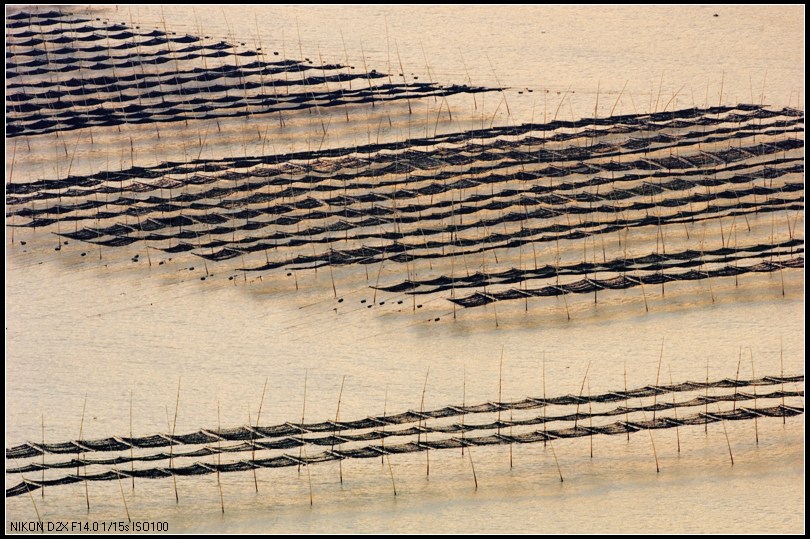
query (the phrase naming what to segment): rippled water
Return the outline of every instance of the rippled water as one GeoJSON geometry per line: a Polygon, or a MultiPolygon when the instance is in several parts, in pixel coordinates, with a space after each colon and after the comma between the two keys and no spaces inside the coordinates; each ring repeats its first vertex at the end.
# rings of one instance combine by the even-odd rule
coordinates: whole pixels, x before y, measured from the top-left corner
{"type": "MultiPolygon", "coordinates": [[[[307,378],[306,419],[329,419],[335,411],[342,376],[346,377],[340,413],[345,419],[419,408],[427,371],[426,408],[461,403],[465,377],[467,403],[497,399],[501,353],[503,400],[542,395],[543,369],[549,395],[578,394],[587,367],[593,393],[617,389],[640,386],[655,382],[663,343],[664,380],[704,380],[734,377],[742,347],[744,376],[750,376],[750,354],[758,374],[804,373],[804,273],[798,270],[701,282],[668,285],[664,296],[659,289],[612,291],[594,305],[591,296],[543,300],[457,314],[443,301],[368,310],[363,302],[373,297],[359,268],[334,269],[344,303],[334,311],[329,271],[301,273],[299,293],[285,274],[263,280],[198,279],[205,273],[185,259],[151,267],[130,261],[131,252],[79,257],[86,246],[70,245],[55,254],[49,236],[26,230],[7,231],[6,346],[6,446],[43,438],[52,442],[79,436],[93,438],[129,434],[131,391],[135,435],[168,432],[180,379],[178,433],[216,426],[218,402],[222,426],[240,425],[255,417],[267,378],[262,424],[298,420],[307,378]]],[[[508,447],[477,448],[473,456],[480,487],[475,491],[469,463],[456,452],[431,452],[431,476],[426,479],[424,455],[401,455],[392,460],[398,495],[393,497],[388,473],[377,460],[343,463],[343,485],[335,463],[310,467],[314,504],[310,507],[307,474],[291,468],[258,471],[258,494],[249,473],[223,474],[224,516],[214,477],[178,478],[179,505],[170,481],[138,481],[134,491],[124,484],[130,514],[136,519],[169,521],[172,531],[435,532],[798,532],[804,524],[804,417],[759,420],[759,445],[750,422],[729,422],[726,440],[722,426],[680,428],[680,454],[672,429],[653,435],[662,471],[657,474],[648,435],[594,437],[594,458],[584,438],[554,444],[566,482],[560,484],[549,448],[538,445],[515,447],[511,470],[508,447]]],[[[291,56],[313,56],[387,69],[398,47],[406,72],[440,81],[507,86],[508,114],[499,94],[454,99],[457,120],[440,124],[444,132],[480,126],[481,116],[501,124],[544,118],[600,115],[750,101],[803,108],[803,8],[793,7],[564,8],[516,7],[231,7],[102,7],[94,15],[191,32],[258,43],[291,56]]],[[[89,484],[91,511],[88,516],[81,483],[33,494],[42,519],[119,520],[125,516],[118,484],[89,484]]],[[[160,144],[144,131],[135,135],[141,165],[181,156],[188,129],[168,126],[160,144]]],[[[56,165],[45,153],[54,137],[31,137],[32,152],[17,147],[15,177],[52,177],[56,165]]],[[[95,169],[106,159],[98,147],[125,145],[121,134],[94,129],[95,143],[79,140],[76,171],[95,169]]],[[[356,116],[347,127],[330,133],[329,145],[368,139],[363,119],[356,116]]],[[[238,155],[251,149],[227,133],[212,137],[211,155],[238,155]]],[[[36,518],[28,495],[6,500],[8,520],[36,518]]],[[[308,122],[293,134],[278,133],[284,145],[304,149],[318,127],[308,122]]],[[[755,216],[741,238],[767,239],[773,225],[770,216],[755,216]]],[[[402,115],[382,137],[403,138],[414,126],[402,115]]],[[[689,225],[692,236],[718,233],[713,225],[689,225]]],[[[803,238],[804,218],[790,213],[789,217],[803,238]]],[[[785,214],[776,224],[785,234],[785,214]]]]}

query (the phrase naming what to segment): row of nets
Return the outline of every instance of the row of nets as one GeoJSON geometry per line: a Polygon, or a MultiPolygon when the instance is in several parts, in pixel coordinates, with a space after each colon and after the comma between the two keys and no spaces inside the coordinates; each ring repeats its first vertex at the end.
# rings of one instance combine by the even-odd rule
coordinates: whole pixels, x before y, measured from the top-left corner
{"type": "Polygon", "coordinates": [[[115,468],[102,473],[68,474],[57,479],[37,480],[25,478],[18,484],[6,490],[6,497],[18,496],[39,488],[71,484],[84,481],[110,481],[128,478],[144,478],[155,479],[173,477],[247,471],[262,468],[276,468],[317,464],[352,459],[360,459],[444,449],[457,449],[467,447],[545,442],[557,439],[575,438],[603,434],[609,435],[634,433],[642,430],[675,428],[683,426],[700,425],[724,421],[748,420],[763,417],[788,417],[804,414],[803,407],[778,405],[768,407],[740,408],[712,413],[697,413],[675,418],[663,418],[635,421],[620,421],[596,427],[578,425],[572,428],[554,430],[550,429],[538,430],[517,435],[501,433],[475,437],[453,437],[436,441],[420,441],[391,445],[370,445],[356,449],[338,450],[333,449],[309,455],[298,456],[287,454],[266,458],[252,458],[226,464],[198,462],[184,466],[157,467],[134,470],[115,468]]]}
{"type": "MultiPolygon", "coordinates": [[[[678,384],[647,386],[629,390],[613,391],[591,395],[569,395],[554,397],[529,397],[516,401],[482,403],[475,405],[463,405],[447,406],[433,410],[409,411],[401,413],[376,416],[350,421],[327,421],[312,423],[297,423],[289,422],[268,426],[247,426],[225,429],[203,429],[189,434],[156,434],[140,437],[114,437],[97,440],[79,440],[54,443],[43,443],[29,442],[6,449],[6,459],[28,458],[46,454],[73,454],[87,452],[120,451],[132,448],[155,448],[189,444],[203,444],[218,441],[240,441],[339,431],[343,432],[355,430],[407,424],[433,419],[453,417],[472,414],[538,409],[550,406],[575,406],[592,403],[612,403],[647,397],[655,397],[673,393],[721,388],[734,388],[767,386],[804,381],[804,375],[790,376],[770,376],[752,379],[726,379],[702,382],[685,382],[678,384]]],[[[735,390],[734,395],[743,395],[735,390]]]]}
{"type": "Polygon", "coordinates": [[[405,81],[395,83],[392,76],[373,69],[355,70],[354,66],[303,59],[277,59],[278,51],[267,54],[257,42],[252,48],[242,43],[213,40],[207,36],[175,33],[157,29],[145,31],[124,23],[114,23],[63,13],[46,21],[28,13],[29,19],[6,20],[6,132],[8,137],[48,134],[86,128],[224,118],[251,117],[256,114],[291,113],[300,110],[367,104],[492,91],[488,88],[405,81]]]}

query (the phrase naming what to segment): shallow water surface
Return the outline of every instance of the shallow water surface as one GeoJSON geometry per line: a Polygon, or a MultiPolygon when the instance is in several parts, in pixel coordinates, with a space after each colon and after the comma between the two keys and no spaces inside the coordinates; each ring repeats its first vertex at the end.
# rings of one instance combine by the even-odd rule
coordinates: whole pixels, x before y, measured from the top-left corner
{"type": "MultiPolygon", "coordinates": [[[[254,423],[261,405],[261,424],[300,422],[303,408],[307,421],[333,420],[339,395],[341,420],[453,405],[536,397],[614,391],[660,383],[804,373],[803,269],[676,283],[564,297],[545,297],[464,310],[437,296],[416,300],[404,294],[377,294],[368,284],[442,275],[447,262],[353,266],[247,275],[188,254],[173,256],[138,245],[103,250],[74,240],[54,251],[54,229],[6,228],[6,447],[32,442],[193,431],[254,423]]],[[[270,152],[305,151],[316,143],[336,147],[498,125],[750,102],[803,109],[803,7],[755,7],[311,6],[262,7],[110,6],[76,10],[94,17],[241,42],[295,58],[310,57],[377,69],[422,80],[504,87],[506,91],[415,102],[421,108],[411,116],[404,105],[343,111],[299,112],[282,131],[262,116],[228,120],[162,124],[159,141],[150,127],[96,128],[63,133],[74,154],[73,174],[127,166],[185,159],[198,140],[203,159],[270,152]],[[256,138],[256,125],[272,133],[256,138]]],[[[484,532],[757,533],[802,531],[804,522],[804,415],[708,425],[633,434],[559,440],[553,444],[477,447],[471,451],[479,488],[474,485],[470,457],[454,450],[431,451],[429,477],[424,454],[394,455],[390,467],[376,459],[344,461],[342,483],[336,463],[268,470],[222,474],[222,499],[214,475],[177,478],[178,504],[169,479],[89,483],[89,515],[82,483],[32,493],[42,519],[109,521],[125,518],[122,490],[132,519],[167,522],[175,532],[444,533],[484,532]]],[[[665,227],[667,248],[716,248],[736,244],[803,238],[803,212],[783,211],[665,227]]],[[[7,175],[22,181],[65,176],[67,168],[54,134],[7,140],[7,175]]],[[[539,251],[540,263],[579,262],[583,243],[573,240],[539,251]]],[[[470,262],[473,269],[520,267],[530,255],[514,249],[470,262]]],[[[642,255],[658,249],[660,226],[633,232],[631,252],[642,255]]],[[[7,520],[37,519],[29,495],[6,499],[7,520]]],[[[603,244],[608,253],[620,253],[625,238],[603,244]]],[[[20,478],[6,475],[7,489],[20,478]]],[[[584,245],[595,259],[598,247],[584,245]]]]}

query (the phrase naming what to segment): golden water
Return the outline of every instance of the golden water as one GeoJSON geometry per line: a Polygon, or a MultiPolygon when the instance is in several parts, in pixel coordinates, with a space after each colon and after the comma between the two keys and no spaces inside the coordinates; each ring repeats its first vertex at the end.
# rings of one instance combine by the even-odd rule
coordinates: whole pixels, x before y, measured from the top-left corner
{"type": "MultiPolygon", "coordinates": [[[[418,408],[428,368],[425,408],[461,403],[465,371],[467,404],[497,399],[500,355],[503,351],[503,400],[542,395],[543,356],[548,395],[578,393],[588,363],[591,392],[622,389],[625,365],[630,388],[655,383],[663,338],[665,381],[704,380],[734,376],[742,346],[744,377],[750,377],[749,347],[758,374],[804,373],[803,270],[749,276],[667,285],[665,296],[658,287],[604,293],[596,306],[590,297],[548,298],[497,307],[498,327],[492,307],[457,313],[441,298],[414,309],[409,301],[366,310],[373,293],[355,267],[334,270],[339,294],[345,300],[335,311],[329,271],[300,272],[298,293],[284,272],[261,280],[227,280],[225,272],[201,282],[201,260],[177,257],[161,266],[129,261],[139,248],[105,249],[100,260],[92,246],[72,242],[55,253],[53,235],[20,228],[6,233],[6,447],[40,438],[43,419],[46,442],[77,438],[86,397],[83,438],[129,434],[132,391],[134,435],[168,432],[179,379],[181,386],[177,433],[216,426],[219,402],[223,427],[255,421],[264,382],[268,380],[262,424],[298,420],[307,376],[307,420],[329,419],[334,414],[342,376],[346,376],[340,415],[345,419],[418,408]]],[[[515,446],[511,470],[507,446],[474,449],[479,488],[475,491],[468,460],[456,452],[431,452],[430,478],[425,477],[424,454],[392,458],[398,496],[393,496],[388,472],[377,460],[343,463],[344,484],[334,463],[310,467],[315,505],[310,507],[307,474],[291,468],[258,471],[258,494],[249,473],[223,474],[224,516],[214,476],[178,479],[179,505],[169,480],[123,484],[133,519],[169,522],[171,531],[372,532],[799,532],[804,522],[804,418],[759,420],[759,445],[748,421],[726,425],[736,465],[730,466],[726,439],[720,424],[680,429],[681,453],[677,452],[674,430],[653,433],[662,472],[656,473],[648,434],[594,438],[594,459],[584,438],[554,444],[566,482],[560,484],[549,447],[515,446]]],[[[803,108],[803,7],[372,7],[165,7],[100,8],[94,16],[173,29],[244,41],[287,53],[343,62],[342,30],[350,63],[386,70],[397,46],[407,71],[427,80],[507,86],[508,115],[500,94],[455,97],[456,120],[437,126],[443,132],[481,126],[481,117],[502,123],[608,114],[755,101],[803,108]]],[[[108,521],[126,518],[118,484],[89,484],[90,514],[86,510],[82,483],[33,494],[42,519],[108,521]]],[[[162,124],[163,138],[159,144],[145,127],[134,131],[138,165],[182,157],[187,142],[207,127],[162,124]]],[[[17,145],[14,178],[55,177],[52,134],[17,145]]],[[[94,142],[80,135],[74,173],[99,168],[129,134],[94,128],[94,142]]],[[[261,118],[226,122],[224,134],[213,135],[205,157],[257,152],[252,128],[261,118]]],[[[321,125],[310,117],[273,137],[283,149],[306,149],[321,125]]],[[[366,110],[330,132],[328,145],[367,143],[366,110]]],[[[433,127],[409,119],[400,106],[389,110],[398,120],[381,135],[390,140],[433,127]]],[[[767,240],[773,222],[769,215],[751,218],[751,233],[738,222],[740,240],[767,240]]],[[[28,495],[6,501],[7,521],[37,518],[28,495]]],[[[781,213],[775,222],[780,238],[787,235],[786,217],[803,238],[803,216],[781,213]]],[[[718,224],[687,225],[692,238],[704,234],[718,245],[718,224]]],[[[65,134],[72,145],[79,132],[65,134]]],[[[7,488],[20,478],[6,477],[7,488]]]]}

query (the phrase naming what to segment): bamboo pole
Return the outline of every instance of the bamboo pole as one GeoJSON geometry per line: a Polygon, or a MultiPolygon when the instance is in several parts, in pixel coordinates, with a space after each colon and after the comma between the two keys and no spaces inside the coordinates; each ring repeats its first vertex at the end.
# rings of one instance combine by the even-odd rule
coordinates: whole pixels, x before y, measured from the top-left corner
{"type": "Polygon", "coordinates": [[[544,443],[544,447],[546,446],[547,432],[547,424],[546,424],[548,404],[546,400],[546,379],[545,369],[546,357],[545,350],[543,350],[542,371],[543,400],[543,421],[544,443]]]}
{"type": "MultiPolygon", "coordinates": [[[[341,404],[343,390],[345,382],[346,376],[344,375],[342,379],[339,395],[337,403],[337,407],[335,419],[335,430],[337,427],[337,423],[339,419],[340,404],[341,404]]],[[[343,484],[342,459],[339,460],[340,476],[340,483],[343,484]]],[[[334,439],[331,448],[332,452],[334,449],[334,439]]],[[[333,428],[333,430],[333,437],[337,434],[333,428]]]]}
{"type": "Polygon", "coordinates": [[[704,415],[705,419],[704,426],[704,432],[707,436],[708,430],[708,406],[709,374],[709,360],[707,357],[706,368],[706,375],[705,398],[705,402],[704,415]]]}
{"type": "MultiPolygon", "coordinates": [[[[429,366],[426,373],[421,400],[420,407],[420,418],[418,424],[419,431],[417,445],[421,444],[421,434],[422,420],[421,415],[424,409],[424,399],[428,380],[429,372],[429,366]]],[[[426,447],[426,476],[430,477],[429,476],[430,465],[429,456],[429,448],[426,447]]],[[[427,441],[427,431],[425,434],[426,443],[427,441]]]]}
{"type": "MultiPolygon", "coordinates": [[[[387,462],[392,485],[394,496],[396,497],[397,493],[396,488],[392,466],[390,462],[390,456],[385,451],[385,423],[383,423],[381,431],[382,431],[381,447],[383,452],[383,456],[381,458],[383,466],[387,462]]],[[[387,416],[387,396],[388,388],[386,385],[385,392],[384,408],[383,417],[387,416]]]]}
{"type": "Polygon", "coordinates": [[[38,523],[42,524],[42,520],[34,499],[29,487],[28,488],[28,484],[22,475],[21,476],[23,482],[26,486],[26,490],[28,493],[32,504],[36,514],[38,523]]]}
{"type": "MultiPolygon", "coordinates": [[[[675,421],[678,421],[677,414],[677,409],[675,397],[675,393],[673,390],[672,395],[672,401],[675,421]]],[[[679,432],[679,428],[676,423],[675,431],[676,429],[677,451],[680,455],[681,449],[679,432]]],[[[672,376],[671,365],[667,368],[669,368],[670,381],[670,385],[672,386],[674,385],[672,376]]]]}
{"type": "MultiPolygon", "coordinates": [[[[40,489],[41,491],[41,497],[44,498],[44,492],[45,488],[44,484],[45,478],[45,453],[43,450],[41,461],[42,466],[43,466],[41,474],[41,480],[43,484],[40,489]]],[[[42,442],[43,448],[45,443],[45,437],[44,433],[45,429],[44,424],[44,412],[41,416],[41,430],[42,442]]]]}
{"type": "Polygon", "coordinates": [[[547,435],[546,418],[547,407],[546,394],[545,360],[545,350],[543,353],[543,395],[544,405],[543,409],[544,417],[544,447],[546,439],[547,439],[549,447],[551,448],[556,467],[560,478],[561,483],[564,482],[556,452],[554,449],[552,438],[547,435]]]}
{"type": "MultiPolygon", "coordinates": [[[[172,428],[172,438],[174,438],[176,428],[177,418],[179,409],[180,391],[181,379],[179,376],[178,381],[178,387],[176,399],[176,404],[174,418],[172,428]]],[[[176,476],[173,472],[172,475],[176,500],[176,503],[179,504],[179,496],[177,488],[176,476]]],[[[173,466],[172,456],[173,452],[174,440],[172,440],[172,444],[170,446],[170,470],[173,466]]]]}
{"type": "MultiPolygon", "coordinates": [[[[131,389],[130,394],[130,405],[129,409],[130,413],[130,439],[134,439],[133,432],[133,393],[131,389]]],[[[131,478],[132,490],[134,491],[135,486],[134,467],[134,445],[130,444],[131,471],[133,472],[131,478]]]]}
{"type": "MultiPolygon", "coordinates": [[[[724,432],[727,443],[730,460],[731,466],[734,467],[734,462],[731,445],[730,446],[730,441],[726,427],[725,422],[722,418],[721,423],[723,427],[724,432]]],[[[718,402],[717,407],[719,413],[720,411],[720,407],[718,402]]]]}
{"type": "Polygon", "coordinates": [[[217,399],[217,426],[218,446],[216,475],[217,483],[218,488],[220,497],[221,505],[221,511],[223,515],[225,513],[224,506],[224,500],[220,476],[220,471],[219,466],[221,466],[221,436],[220,407],[220,403],[217,399]]]}
{"type": "Polygon", "coordinates": [[[127,517],[128,522],[132,522],[128,508],[128,507],[124,493],[123,487],[120,474],[119,476],[118,474],[118,482],[127,517]]]}
{"type": "MultiPolygon", "coordinates": [[[[649,436],[652,450],[655,462],[656,468],[656,472],[660,474],[660,468],[658,459],[651,428],[647,429],[649,436]]],[[[646,420],[646,413],[643,409],[643,402],[639,399],[640,406],[642,407],[642,411],[645,422],[646,420]]]]}
{"type": "MultiPolygon", "coordinates": [[[[755,434],[755,438],[757,446],[759,442],[758,427],[757,414],[754,416],[755,434]]],[[[752,375],[752,379],[756,379],[756,376],[754,370],[753,350],[749,347],[750,356],[751,362],[752,375]]],[[[757,392],[756,385],[753,386],[754,398],[754,408],[757,409],[757,392]]]]}
{"type": "MultiPolygon", "coordinates": [[[[624,367],[624,382],[625,404],[625,423],[629,423],[629,413],[628,411],[629,407],[627,389],[627,369],[626,360],[625,358],[624,367]]],[[[629,434],[630,434],[629,430],[626,432],[627,436],[627,441],[629,445],[630,438],[629,434]]]]}
{"type": "MultiPolygon", "coordinates": [[[[260,423],[260,419],[268,380],[268,378],[266,378],[263,389],[259,407],[257,414],[256,427],[258,427],[260,423]]],[[[253,468],[253,474],[255,490],[258,494],[258,484],[257,479],[256,468],[253,468]]],[[[251,444],[253,445],[252,452],[252,460],[255,460],[255,447],[254,438],[251,434],[251,444]]]]}
{"type": "Polygon", "coordinates": [[[301,463],[301,459],[303,451],[304,444],[303,433],[304,433],[303,426],[305,420],[306,398],[307,389],[308,369],[305,369],[304,391],[302,407],[301,428],[301,439],[302,445],[299,449],[299,453],[298,472],[300,475],[301,463]]]}
{"type": "Polygon", "coordinates": [[[590,366],[591,362],[589,361],[587,365],[586,369],[581,386],[575,414],[574,429],[578,428],[577,427],[579,410],[580,402],[582,400],[582,396],[584,391],[585,384],[587,379],[590,366]]]}
{"type": "Polygon", "coordinates": [[[588,389],[588,401],[589,423],[589,428],[591,431],[589,435],[590,451],[590,458],[593,459],[593,430],[592,432],[593,424],[592,405],[591,396],[591,392],[589,378],[587,383],[588,389]]]}
{"type": "Polygon", "coordinates": [[[656,415],[656,410],[658,389],[660,377],[660,373],[663,356],[664,344],[664,338],[662,337],[661,351],[660,353],[657,372],[656,379],[656,391],[653,396],[654,396],[653,405],[653,421],[655,421],[656,415]]]}
{"type": "MultiPolygon", "coordinates": [[[[385,452],[385,428],[386,424],[384,421],[381,428],[381,449],[385,452]]],[[[386,417],[387,413],[387,399],[388,387],[387,384],[385,388],[384,401],[384,409],[382,417],[386,417]]],[[[381,463],[384,467],[385,462],[383,457],[381,457],[381,463]]]]}
{"type": "Polygon", "coordinates": [[[463,367],[463,389],[462,406],[461,429],[461,439],[462,443],[461,448],[461,455],[463,459],[465,449],[465,435],[464,424],[466,412],[466,363],[463,367]]]}
{"type": "MultiPolygon", "coordinates": [[[[783,354],[783,341],[780,335],[780,375],[783,379],[784,377],[783,354]]],[[[781,386],[781,391],[783,392],[782,401],[782,406],[784,410],[785,405],[784,390],[784,382],[781,386]]],[[[786,417],[783,410],[783,426],[786,425],[786,417]]]]}
{"type": "MultiPolygon", "coordinates": [[[[83,426],[86,408],[87,399],[87,395],[85,394],[80,424],[79,441],[82,439],[83,431],[83,426]]],[[[86,504],[88,515],[90,511],[89,495],[88,484],[86,477],[84,481],[86,500],[86,504]]],[[[79,450],[78,457],[81,461],[81,450],[79,450]]],[[[77,476],[79,472],[78,465],[77,466],[77,476]]],[[[85,469],[86,472],[86,466],[85,469]]]]}
{"type": "Polygon", "coordinates": [[[735,377],[734,395],[733,404],[733,411],[736,411],[736,407],[738,388],[739,372],[741,364],[742,346],[740,346],[739,353],[737,369],[735,377]]]}

